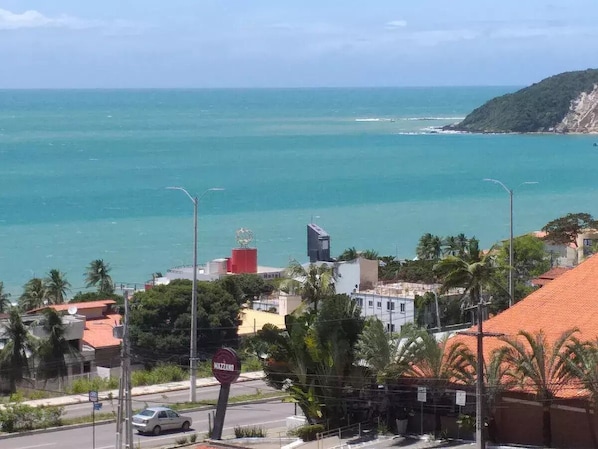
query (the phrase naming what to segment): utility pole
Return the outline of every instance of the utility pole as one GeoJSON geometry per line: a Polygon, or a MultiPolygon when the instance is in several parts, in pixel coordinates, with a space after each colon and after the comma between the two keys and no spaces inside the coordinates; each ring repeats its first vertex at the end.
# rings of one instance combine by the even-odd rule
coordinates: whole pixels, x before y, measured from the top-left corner
{"type": "Polygon", "coordinates": [[[124,294],[124,326],[117,326],[114,330],[115,337],[122,330],[121,359],[121,376],[119,384],[118,407],[116,426],[116,449],[123,449],[123,441],[125,449],[133,449],[132,403],[131,390],[130,346],[129,335],[129,304],[128,293],[125,289],[124,294]],[[124,431],[123,428],[123,421],[124,423],[124,431]]]}
{"type": "Polygon", "coordinates": [[[490,304],[489,302],[484,302],[481,297],[478,304],[468,309],[477,309],[477,332],[472,332],[468,331],[458,332],[458,334],[463,335],[473,336],[477,337],[477,351],[476,384],[476,449],[486,449],[484,429],[484,420],[485,414],[484,409],[485,393],[484,370],[484,362],[483,337],[499,337],[505,334],[488,332],[484,333],[483,328],[483,311],[486,306],[490,304]]]}

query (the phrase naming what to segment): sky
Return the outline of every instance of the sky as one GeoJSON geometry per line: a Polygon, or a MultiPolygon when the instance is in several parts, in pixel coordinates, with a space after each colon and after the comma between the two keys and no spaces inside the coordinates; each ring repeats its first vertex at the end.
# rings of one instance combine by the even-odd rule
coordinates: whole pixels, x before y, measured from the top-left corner
{"type": "Polygon", "coordinates": [[[294,87],[525,85],[556,73],[598,66],[598,8],[595,0],[401,0],[112,0],[95,1],[81,0],[0,0],[0,88],[294,87]]]}

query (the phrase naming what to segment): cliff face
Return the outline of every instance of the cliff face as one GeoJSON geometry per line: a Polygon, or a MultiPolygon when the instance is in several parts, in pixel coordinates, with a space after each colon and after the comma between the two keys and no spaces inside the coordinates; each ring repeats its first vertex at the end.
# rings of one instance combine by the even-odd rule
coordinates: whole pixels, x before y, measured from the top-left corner
{"type": "Polygon", "coordinates": [[[575,99],[571,103],[570,110],[561,122],[555,128],[555,132],[568,133],[598,133],[598,85],[595,85],[591,92],[583,92],[575,99]]]}
{"type": "Polygon", "coordinates": [[[547,78],[537,83],[513,93],[493,98],[467,115],[462,122],[446,127],[443,129],[483,133],[533,133],[537,132],[580,133],[598,133],[598,69],[588,69],[588,70],[564,73],[547,78]]]}

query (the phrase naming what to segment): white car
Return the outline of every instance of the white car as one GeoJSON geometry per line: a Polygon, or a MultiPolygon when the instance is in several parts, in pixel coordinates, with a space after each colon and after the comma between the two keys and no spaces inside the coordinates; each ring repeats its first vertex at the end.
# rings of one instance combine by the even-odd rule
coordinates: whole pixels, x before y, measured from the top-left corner
{"type": "Polygon", "coordinates": [[[175,430],[179,429],[185,431],[190,429],[192,421],[191,417],[180,415],[172,409],[164,407],[151,407],[145,409],[133,416],[132,425],[137,429],[139,433],[151,433],[158,436],[164,430],[175,430]]]}

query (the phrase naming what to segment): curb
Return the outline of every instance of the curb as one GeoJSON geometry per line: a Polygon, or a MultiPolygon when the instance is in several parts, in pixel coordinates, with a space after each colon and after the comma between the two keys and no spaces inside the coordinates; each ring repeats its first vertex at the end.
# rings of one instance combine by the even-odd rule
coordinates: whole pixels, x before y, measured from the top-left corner
{"type": "MultiPolygon", "coordinates": [[[[0,440],[16,438],[26,436],[70,430],[93,426],[94,423],[88,422],[81,423],[43,429],[37,429],[28,431],[3,434],[0,434],[0,440]]],[[[239,405],[256,404],[272,402],[286,397],[286,395],[282,395],[279,397],[272,397],[248,401],[238,402],[233,404],[229,404],[228,407],[233,407],[239,405]]],[[[214,409],[216,406],[200,406],[187,409],[180,409],[181,412],[194,412],[214,409]]],[[[95,421],[96,426],[106,424],[115,423],[117,419],[111,419],[107,420],[95,421]]]]}
{"type": "MultiPolygon", "coordinates": [[[[88,395],[84,394],[70,395],[53,398],[49,398],[27,401],[23,401],[23,404],[29,405],[33,407],[46,406],[57,406],[61,407],[81,404],[89,402],[88,395]],[[52,404],[52,400],[58,398],[71,398],[60,404],[52,404]]],[[[185,385],[174,385],[181,382],[171,383],[135,387],[131,390],[137,389],[139,391],[133,391],[131,395],[133,397],[177,391],[185,390],[189,388],[189,384],[185,385]],[[153,392],[146,390],[154,388],[153,392]]],[[[265,377],[263,372],[248,372],[242,374],[235,383],[240,383],[261,380],[265,377]],[[262,374],[258,377],[252,377],[252,375],[262,374]],[[244,377],[249,375],[250,377],[244,377]]],[[[105,401],[118,398],[118,390],[109,390],[99,393],[98,397],[100,401],[105,401]]],[[[217,386],[221,384],[213,377],[207,377],[203,385],[198,385],[197,388],[217,386]]]]}

